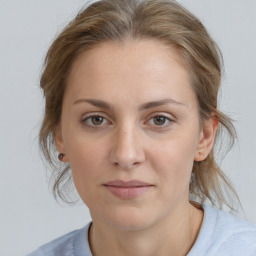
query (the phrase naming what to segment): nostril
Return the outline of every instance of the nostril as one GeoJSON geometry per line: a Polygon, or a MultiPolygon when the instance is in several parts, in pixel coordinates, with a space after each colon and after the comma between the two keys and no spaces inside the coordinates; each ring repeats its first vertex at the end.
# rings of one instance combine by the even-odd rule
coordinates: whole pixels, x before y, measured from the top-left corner
{"type": "Polygon", "coordinates": [[[115,161],[114,166],[119,167],[125,169],[129,169],[133,167],[134,166],[140,165],[139,164],[139,162],[136,162],[132,164],[127,165],[123,164],[118,164],[120,163],[116,162],[115,161]]]}

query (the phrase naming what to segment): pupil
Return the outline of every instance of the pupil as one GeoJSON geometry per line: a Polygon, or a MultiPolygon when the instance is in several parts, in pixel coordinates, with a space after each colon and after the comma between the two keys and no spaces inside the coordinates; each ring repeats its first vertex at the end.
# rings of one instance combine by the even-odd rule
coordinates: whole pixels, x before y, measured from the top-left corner
{"type": "Polygon", "coordinates": [[[154,122],[158,125],[161,125],[165,123],[165,117],[164,117],[159,116],[153,119],[157,122],[154,122]]]}
{"type": "Polygon", "coordinates": [[[103,118],[98,116],[94,116],[96,117],[92,117],[94,118],[92,119],[94,124],[97,125],[101,124],[103,120],[103,118]]]}

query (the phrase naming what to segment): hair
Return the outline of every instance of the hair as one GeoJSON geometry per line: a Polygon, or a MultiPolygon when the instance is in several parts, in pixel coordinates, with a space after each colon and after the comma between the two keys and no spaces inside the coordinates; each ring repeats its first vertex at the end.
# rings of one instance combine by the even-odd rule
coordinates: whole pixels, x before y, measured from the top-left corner
{"type": "Polygon", "coordinates": [[[190,196],[197,199],[201,204],[208,199],[213,205],[222,208],[223,203],[233,209],[227,198],[227,194],[232,195],[239,199],[229,180],[221,170],[215,160],[215,154],[216,142],[221,140],[222,131],[226,130],[230,139],[229,149],[233,144],[237,134],[230,118],[218,109],[218,92],[220,87],[222,74],[222,56],[218,47],[198,18],[192,14],[174,0],[101,0],[89,4],[69,23],[53,42],[47,53],[41,78],[40,85],[43,90],[45,98],[45,112],[39,135],[40,148],[46,160],[52,167],[52,176],[54,180],[53,192],[56,199],[60,198],[66,202],[71,203],[69,199],[72,177],[69,165],[57,162],[57,152],[54,137],[60,124],[63,97],[65,92],[67,78],[72,64],[79,54],[95,47],[105,41],[124,43],[128,40],[153,40],[171,47],[176,50],[180,59],[189,72],[193,89],[197,98],[200,123],[210,118],[216,118],[219,122],[214,146],[210,153],[204,161],[194,162],[190,187],[190,196]]]}

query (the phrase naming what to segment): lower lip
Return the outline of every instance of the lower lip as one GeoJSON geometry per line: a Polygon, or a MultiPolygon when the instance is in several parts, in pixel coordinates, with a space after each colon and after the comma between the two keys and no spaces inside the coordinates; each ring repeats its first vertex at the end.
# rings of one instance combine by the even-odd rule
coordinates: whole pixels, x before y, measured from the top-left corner
{"type": "Polygon", "coordinates": [[[133,199],[143,194],[151,189],[152,189],[153,186],[149,186],[131,187],[121,187],[111,186],[105,185],[106,188],[112,193],[116,196],[122,199],[133,199]]]}

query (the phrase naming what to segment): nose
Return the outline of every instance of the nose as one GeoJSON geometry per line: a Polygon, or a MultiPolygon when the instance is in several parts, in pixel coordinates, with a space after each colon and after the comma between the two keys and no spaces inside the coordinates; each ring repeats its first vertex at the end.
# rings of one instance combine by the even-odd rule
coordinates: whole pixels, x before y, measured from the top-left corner
{"type": "Polygon", "coordinates": [[[145,156],[143,148],[143,146],[141,143],[141,139],[138,137],[141,137],[133,126],[129,128],[124,128],[120,129],[114,134],[113,145],[111,149],[111,154],[110,159],[113,164],[121,169],[130,169],[134,167],[138,166],[145,160],[145,156]]]}

